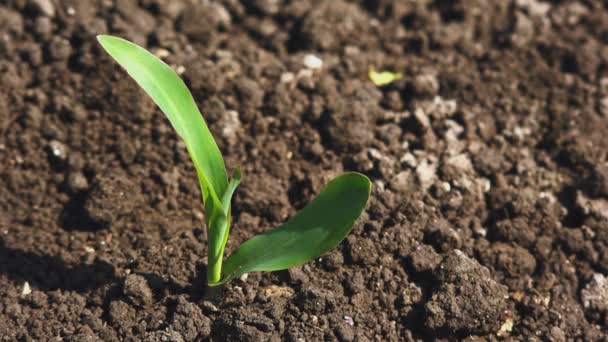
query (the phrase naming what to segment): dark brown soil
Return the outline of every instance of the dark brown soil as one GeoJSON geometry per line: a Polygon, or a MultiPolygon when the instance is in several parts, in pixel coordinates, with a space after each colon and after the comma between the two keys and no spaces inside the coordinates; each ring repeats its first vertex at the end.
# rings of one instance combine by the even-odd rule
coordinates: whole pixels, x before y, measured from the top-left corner
{"type": "Polygon", "coordinates": [[[479,0],[360,1],[232,0],[215,1],[161,0],[82,1],[76,0],[2,0],[0,6],[0,339],[10,341],[198,341],[314,341],[323,340],[364,341],[496,339],[513,337],[520,340],[605,340],[608,336],[608,6],[603,1],[479,0]],[[114,33],[146,46],[182,72],[224,153],[229,170],[241,165],[245,175],[234,202],[234,224],[227,250],[232,251],[243,241],[284,221],[317,193],[332,177],[348,169],[363,172],[374,181],[373,195],[366,212],[346,241],[330,254],[295,270],[243,276],[216,293],[205,289],[206,236],[197,180],[185,149],[162,114],[126,74],[102,52],[94,37],[101,33],[114,33]],[[401,71],[407,77],[385,87],[375,87],[366,75],[370,68],[401,71]],[[324,61],[321,69],[309,69],[303,60],[312,53],[324,61]]]}

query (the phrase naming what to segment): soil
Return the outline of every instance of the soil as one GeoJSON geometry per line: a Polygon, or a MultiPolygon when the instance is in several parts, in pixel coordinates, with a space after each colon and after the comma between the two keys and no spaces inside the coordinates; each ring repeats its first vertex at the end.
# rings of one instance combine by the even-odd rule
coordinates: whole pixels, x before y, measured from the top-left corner
{"type": "Polygon", "coordinates": [[[608,7],[604,1],[478,0],[363,1],[327,0],[190,1],[186,0],[0,0],[0,339],[8,341],[283,341],[500,340],[606,340],[608,336],[608,7]],[[247,274],[214,293],[205,287],[206,233],[196,176],[183,144],[155,105],[101,49],[94,37],[102,32],[118,35],[146,46],[178,70],[192,90],[225,157],[229,171],[240,165],[245,175],[233,204],[233,227],[226,251],[233,251],[241,242],[284,221],[307,203],[333,176],[348,170],[363,172],[373,180],[373,194],[366,212],[345,241],[335,251],[301,267],[282,272],[247,274]],[[370,83],[368,68],[403,72],[406,77],[381,88],[370,83]],[[309,53],[323,60],[321,69],[310,63],[309,53]]]}

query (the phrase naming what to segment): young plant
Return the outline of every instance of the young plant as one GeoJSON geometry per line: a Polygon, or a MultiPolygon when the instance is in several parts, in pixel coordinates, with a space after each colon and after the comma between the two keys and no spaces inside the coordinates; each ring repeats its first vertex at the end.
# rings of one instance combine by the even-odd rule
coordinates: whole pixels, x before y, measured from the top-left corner
{"type": "Polygon", "coordinates": [[[241,171],[236,168],[229,182],[221,153],[193,99],[186,85],[171,68],[143,48],[123,39],[110,36],[98,36],[98,40],[107,53],[116,60],[151,98],[165,114],[185,144],[197,172],[206,214],[208,238],[208,260],[207,277],[209,286],[222,284],[245,273],[256,271],[276,271],[300,265],[314,259],[337,246],[351,230],[354,223],[364,210],[370,194],[371,184],[366,176],[356,173],[345,173],[332,180],[312,202],[281,226],[256,236],[245,242],[224,261],[224,249],[228,238],[231,221],[231,199],[241,180],[241,171]]]}

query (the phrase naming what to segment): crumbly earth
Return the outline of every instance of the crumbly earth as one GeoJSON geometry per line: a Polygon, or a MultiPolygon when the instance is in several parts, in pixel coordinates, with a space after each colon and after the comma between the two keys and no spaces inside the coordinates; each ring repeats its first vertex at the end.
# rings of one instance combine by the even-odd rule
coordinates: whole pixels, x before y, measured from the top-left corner
{"type": "Polygon", "coordinates": [[[49,0],[4,0],[0,6],[0,340],[129,341],[327,341],[488,340],[599,340],[608,338],[607,284],[608,260],[608,7],[604,1],[480,0],[358,1],[336,0],[257,0],[253,1],[135,0],[105,1],[49,0]],[[202,110],[231,170],[240,165],[245,177],[235,197],[229,251],[256,234],[277,225],[301,208],[334,176],[349,169],[367,174],[375,183],[369,207],[347,239],[333,252],[294,270],[244,276],[219,290],[205,289],[206,235],[196,176],[183,144],[155,105],[100,48],[94,37],[102,32],[119,35],[146,46],[181,73],[202,110]],[[370,83],[369,67],[402,72],[406,77],[381,88],[370,83]]]}

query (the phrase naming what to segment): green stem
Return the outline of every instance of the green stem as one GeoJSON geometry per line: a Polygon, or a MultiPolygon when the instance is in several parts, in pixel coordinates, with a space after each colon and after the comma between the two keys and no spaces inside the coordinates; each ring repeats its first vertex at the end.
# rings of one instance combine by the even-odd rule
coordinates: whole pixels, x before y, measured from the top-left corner
{"type": "Polygon", "coordinates": [[[221,279],[222,257],[220,257],[215,259],[213,263],[209,263],[207,270],[207,278],[208,284],[209,286],[213,286],[221,280],[221,279]]]}
{"type": "Polygon", "coordinates": [[[230,224],[230,218],[225,218],[220,214],[211,217],[208,222],[208,241],[209,245],[208,254],[207,281],[209,286],[215,286],[220,282],[222,274],[222,268],[223,256],[230,224]]]}

